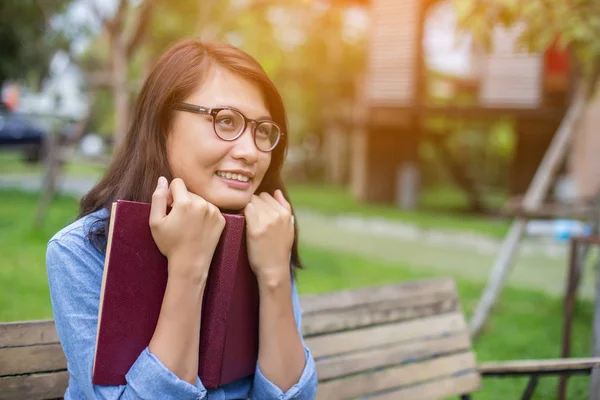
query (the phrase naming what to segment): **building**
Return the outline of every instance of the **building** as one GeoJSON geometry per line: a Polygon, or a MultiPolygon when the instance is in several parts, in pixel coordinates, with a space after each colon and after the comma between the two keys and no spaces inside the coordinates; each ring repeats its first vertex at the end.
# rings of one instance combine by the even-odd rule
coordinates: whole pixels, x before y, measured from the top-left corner
{"type": "MultiPolygon", "coordinates": [[[[510,116],[516,119],[516,150],[512,162],[509,192],[515,195],[522,194],[527,188],[565,112],[570,94],[570,72],[566,54],[554,46],[544,53],[531,54],[517,46],[519,25],[510,29],[494,28],[492,50],[488,52],[471,43],[468,55],[468,67],[454,80],[435,82],[428,64],[427,43],[425,39],[426,26],[432,15],[436,13],[436,22],[453,11],[449,1],[433,0],[354,0],[368,7],[371,21],[365,75],[359,79],[359,94],[354,109],[350,145],[351,163],[350,180],[353,194],[362,201],[393,203],[409,208],[415,205],[418,199],[420,162],[418,149],[424,135],[428,133],[426,119],[437,116],[459,119],[486,118],[492,121],[503,116],[510,116]],[[466,92],[470,100],[459,104],[435,100],[431,94],[448,92],[448,86],[466,92]]],[[[334,132],[329,140],[336,141],[339,135],[334,132]]]]}

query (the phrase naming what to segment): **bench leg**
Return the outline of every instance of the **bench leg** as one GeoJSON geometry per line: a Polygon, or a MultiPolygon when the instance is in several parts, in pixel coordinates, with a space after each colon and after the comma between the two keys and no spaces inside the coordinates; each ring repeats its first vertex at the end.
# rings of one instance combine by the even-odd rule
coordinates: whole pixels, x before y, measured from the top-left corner
{"type": "MultiPolygon", "coordinates": [[[[571,240],[570,247],[570,257],[566,291],[564,301],[563,331],[562,340],[561,358],[569,358],[571,351],[571,340],[572,324],[575,307],[576,293],[580,278],[582,267],[582,259],[577,240],[571,240]]],[[[558,393],[558,400],[565,400],[566,396],[567,381],[569,377],[568,375],[561,375],[559,378],[558,393]]]]}
{"type": "Polygon", "coordinates": [[[594,368],[592,371],[591,375],[590,392],[590,400],[600,400],[600,368],[594,368]]]}
{"type": "Polygon", "coordinates": [[[530,379],[528,384],[521,398],[521,400],[530,400],[534,392],[538,382],[538,375],[532,375],[530,379]]]}

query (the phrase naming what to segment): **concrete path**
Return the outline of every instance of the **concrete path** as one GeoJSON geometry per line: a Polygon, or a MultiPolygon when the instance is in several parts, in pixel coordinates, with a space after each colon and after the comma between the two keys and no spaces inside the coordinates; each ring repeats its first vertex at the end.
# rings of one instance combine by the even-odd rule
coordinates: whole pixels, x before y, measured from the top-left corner
{"type": "MultiPolygon", "coordinates": [[[[358,224],[355,220],[348,221],[345,217],[333,217],[299,211],[298,216],[300,232],[300,240],[308,244],[324,248],[351,253],[388,262],[391,266],[395,263],[409,266],[416,269],[424,269],[445,275],[469,279],[473,281],[485,283],[500,247],[500,240],[478,236],[472,241],[468,236],[460,238],[465,234],[436,231],[419,231],[416,227],[410,234],[400,233],[404,226],[398,226],[398,231],[394,232],[388,225],[385,229],[372,227],[373,221],[365,220],[358,224]]],[[[513,266],[507,284],[516,287],[537,289],[553,295],[563,295],[568,259],[568,249],[566,244],[528,239],[523,244],[513,266]]],[[[593,269],[590,265],[585,271],[580,294],[587,298],[593,297],[593,269]]]]}

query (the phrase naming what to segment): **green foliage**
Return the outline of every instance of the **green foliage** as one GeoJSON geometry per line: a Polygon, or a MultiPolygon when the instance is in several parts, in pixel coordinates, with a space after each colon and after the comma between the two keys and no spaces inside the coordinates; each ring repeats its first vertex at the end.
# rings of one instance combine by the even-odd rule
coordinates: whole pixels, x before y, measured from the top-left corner
{"type": "MultiPolygon", "coordinates": [[[[197,37],[227,41],[240,47],[257,59],[282,93],[288,114],[292,143],[299,143],[304,135],[323,132],[325,124],[341,110],[347,110],[354,99],[354,85],[356,78],[362,71],[365,51],[365,39],[360,33],[351,39],[344,36],[346,6],[321,4],[302,1],[278,2],[244,2],[236,1],[174,2],[166,0],[153,0],[154,4],[145,37],[140,48],[129,61],[129,80],[134,98],[148,69],[169,46],[178,40],[197,37]]],[[[91,70],[104,69],[110,62],[108,42],[105,33],[95,39],[82,61],[91,70]]],[[[104,132],[112,119],[111,100],[102,95],[96,98],[103,103],[94,105],[94,126],[96,130],[104,132]]],[[[139,8],[130,8],[130,14],[139,13],[139,8]]],[[[129,14],[127,22],[133,20],[129,14]]]]}
{"type": "Polygon", "coordinates": [[[556,40],[562,47],[569,46],[579,62],[585,74],[595,74],[600,56],[600,3],[596,0],[529,0],[525,1],[509,0],[486,1],[482,0],[454,0],[454,5],[459,17],[460,26],[472,33],[475,39],[487,47],[491,46],[492,27],[501,26],[511,26],[519,22],[524,27],[519,41],[532,51],[543,51],[556,40]]]}
{"type": "Polygon", "coordinates": [[[31,84],[38,86],[42,79],[47,75],[49,62],[55,51],[60,48],[64,49],[68,47],[68,41],[63,32],[55,29],[51,26],[51,17],[64,12],[71,0],[54,0],[50,1],[22,0],[0,1],[0,84],[5,80],[26,80],[31,84]]]}

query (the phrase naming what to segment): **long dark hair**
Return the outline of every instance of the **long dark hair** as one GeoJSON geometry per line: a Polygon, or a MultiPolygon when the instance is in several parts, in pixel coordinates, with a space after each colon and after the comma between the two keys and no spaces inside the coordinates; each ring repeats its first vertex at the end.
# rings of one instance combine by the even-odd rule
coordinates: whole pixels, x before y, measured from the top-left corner
{"type": "MultiPolygon", "coordinates": [[[[184,40],[174,45],[163,54],[146,80],[137,99],[131,124],[125,139],[118,149],[104,176],[80,201],[79,218],[104,208],[110,213],[112,203],[118,199],[145,202],[150,202],[159,176],[165,176],[170,182],[173,178],[167,158],[166,146],[167,138],[173,119],[173,105],[184,100],[203,82],[211,66],[219,66],[253,82],[260,88],[273,119],[286,133],[272,153],[270,165],[257,191],[273,194],[279,188],[287,200],[291,202],[281,178],[281,172],[288,146],[287,119],[282,99],[277,89],[258,62],[252,57],[234,46],[220,42],[207,42],[196,40],[184,40]]],[[[91,226],[88,237],[97,250],[105,254],[110,214],[91,226]]],[[[298,223],[295,217],[295,234],[290,262],[294,268],[302,268],[298,250],[298,223]]]]}

